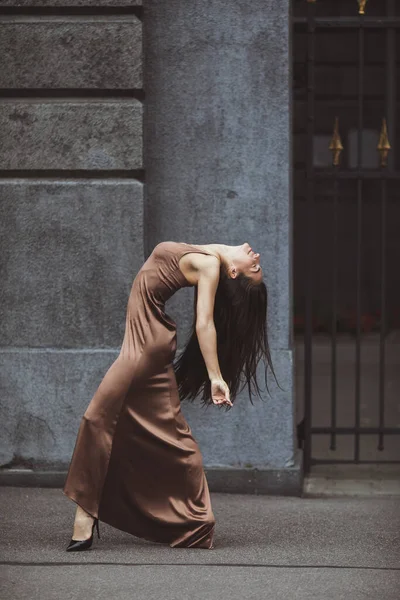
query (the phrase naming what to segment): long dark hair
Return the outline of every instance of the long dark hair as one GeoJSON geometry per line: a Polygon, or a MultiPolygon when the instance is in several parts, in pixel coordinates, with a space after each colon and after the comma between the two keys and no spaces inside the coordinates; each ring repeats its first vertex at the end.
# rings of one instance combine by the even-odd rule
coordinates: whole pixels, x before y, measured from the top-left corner
{"type": "MultiPolygon", "coordinates": [[[[252,394],[256,393],[262,399],[256,375],[257,365],[262,358],[265,363],[265,383],[268,391],[267,372],[269,368],[276,379],[271,359],[267,333],[267,317],[268,297],[267,288],[264,282],[256,283],[241,272],[234,279],[229,276],[221,263],[219,281],[215,295],[214,310],[214,320],[217,336],[217,354],[222,376],[229,388],[231,402],[248,385],[249,400],[253,405],[252,394]]],[[[211,384],[198,341],[196,329],[197,287],[195,285],[194,308],[194,316],[191,335],[182,353],[174,364],[180,399],[193,401],[200,393],[200,399],[203,405],[212,405],[211,384]]]]}

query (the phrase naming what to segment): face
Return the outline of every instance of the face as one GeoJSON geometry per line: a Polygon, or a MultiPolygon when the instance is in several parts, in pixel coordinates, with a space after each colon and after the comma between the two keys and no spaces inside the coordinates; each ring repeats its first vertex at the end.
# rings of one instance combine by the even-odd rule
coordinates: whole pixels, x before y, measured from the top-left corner
{"type": "Polygon", "coordinates": [[[260,265],[260,254],[253,251],[250,245],[246,242],[240,246],[236,247],[235,252],[232,258],[232,265],[230,271],[230,276],[234,279],[240,272],[254,280],[255,284],[261,282],[263,275],[262,269],[260,265]]]}

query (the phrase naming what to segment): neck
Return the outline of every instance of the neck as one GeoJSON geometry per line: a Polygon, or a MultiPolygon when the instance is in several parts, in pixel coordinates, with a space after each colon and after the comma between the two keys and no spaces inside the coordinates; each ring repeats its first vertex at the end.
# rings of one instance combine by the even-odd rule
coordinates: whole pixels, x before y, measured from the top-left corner
{"type": "Polygon", "coordinates": [[[234,252],[237,247],[223,244],[208,244],[207,247],[217,255],[223,264],[227,266],[230,264],[232,256],[234,252]]]}

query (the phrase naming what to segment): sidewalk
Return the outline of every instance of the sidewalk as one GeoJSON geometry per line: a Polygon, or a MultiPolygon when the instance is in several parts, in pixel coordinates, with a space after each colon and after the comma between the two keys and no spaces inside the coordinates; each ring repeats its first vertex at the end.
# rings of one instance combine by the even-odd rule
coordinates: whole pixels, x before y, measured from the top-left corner
{"type": "Polygon", "coordinates": [[[144,541],[100,523],[101,540],[95,539],[91,550],[80,553],[68,553],[64,551],[70,539],[75,505],[57,489],[22,488],[2,487],[0,491],[1,530],[0,571],[0,600],[104,600],[262,600],[345,599],[354,600],[400,600],[400,497],[364,498],[300,498],[268,496],[212,494],[213,507],[217,522],[214,550],[180,549],[144,541]]]}

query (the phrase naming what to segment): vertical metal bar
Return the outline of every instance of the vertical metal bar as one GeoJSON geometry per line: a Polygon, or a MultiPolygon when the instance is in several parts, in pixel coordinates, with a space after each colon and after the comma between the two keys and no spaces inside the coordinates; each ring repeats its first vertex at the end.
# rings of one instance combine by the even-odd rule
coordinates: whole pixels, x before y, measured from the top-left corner
{"type": "MultiPolygon", "coordinates": [[[[337,386],[337,293],[338,261],[337,259],[338,247],[338,177],[335,176],[334,181],[333,208],[333,213],[332,224],[333,222],[332,249],[333,256],[332,265],[332,325],[331,348],[331,427],[334,431],[336,427],[336,408],[337,386]]],[[[336,433],[332,430],[330,442],[330,450],[336,450],[336,433]]],[[[338,166],[335,166],[335,175],[337,175],[338,166]]]]}
{"type": "MultiPolygon", "coordinates": [[[[360,435],[359,430],[360,426],[361,382],[361,300],[362,238],[362,202],[363,182],[361,176],[358,174],[357,185],[357,222],[356,245],[356,258],[357,262],[356,271],[356,340],[355,363],[355,427],[354,450],[354,459],[357,464],[360,459],[360,435]]],[[[358,81],[358,133],[357,156],[357,164],[359,173],[362,169],[363,147],[362,149],[363,137],[363,114],[364,70],[364,38],[363,17],[360,17],[360,21],[358,33],[358,60],[359,64],[358,81]]]]}
{"type": "Polygon", "coordinates": [[[333,206],[332,225],[333,223],[332,240],[332,320],[331,345],[331,427],[330,450],[336,450],[336,410],[337,388],[337,373],[336,369],[337,361],[337,290],[338,268],[338,188],[339,184],[338,177],[338,170],[340,163],[340,155],[343,148],[339,131],[339,118],[336,116],[333,135],[329,148],[333,153],[334,179],[333,206]]]}
{"type": "Polygon", "coordinates": [[[355,422],[354,455],[354,461],[359,463],[360,437],[359,431],[360,423],[361,385],[361,271],[362,263],[361,259],[362,241],[362,201],[363,183],[361,177],[358,177],[357,186],[357,220],[356,243],[356,255],[357,259],[356,276],[356,340],[355,363],[355,422]]]}
{"type": "MultiPolygon", "coordinates": [[[[380,312],[381,312],[380,333],[379,371],[379,426],[380,430],[384,427],[385,389],[385,347],[386,325],[386,202],[387,194],[386,179],[382,178],[381,183],[382,187],[381,208],[381,285],[380,312]]],[[[384,450],[384,434],[380,431],[378,445],[379,450],[384,450]]]]}
{"type": "Polygon", "coordinates": [[[307,230],[306,275],[305,311],[304,366],[304,400],[305,404],[304,415],[304,470],[308,474],[311,464],[312,440],[311,429],[312,407],[312,339],[313,317],[313,249],[314,227],[314,184],[313,161],[314,131],[314,124],[315,64],[315,24],[314,20],[315,12],[315,3],[308,3],[307,54],[307,155],[306,164],[307,186],[307,230]]]}
{"type": "MultiPolygon", "coordinates": [[[[384,426],[385,400],[385,342],[387,325],[386,322],[386,238],[387,206],[387,180],[382,176],[381,184],[381,269],[380,325],[379,366],[379,429],[381,430],[384,426]]],[[[395,120],[396,116],[396,34],[394,28],[389,28],[386,33],[387,37],[386,42],[386,77],[385,102],[388,131],[395,131],[396,124],[395,120]]],[[[393,152],[389,152],[387,164],[388,170],[395,170],[395,148],[393,152]]],[[[395,0],[388,0],[387,9],[389,17],[395,17],[395,0]]],[[[378,450],[384,451],[384,435],[380,430],[378,441],[378,450]]],[[[393,139],[393,145],[396,137],[394,134],[393,139]]],[[[382,166],[382,175],[384,171],[384,167],[382,166]]]]}
{"type": "MultiPolygon", "coordinates": [[[[392,151],[388,157],[388,168],[391,172],[395,170],[396,147],[396,99],[397,95],[396,84],[397,79],[396,74],[396,32],[395,28],[390,26],[386,31],[387,35],[386,54],[386,64],[387,68],[386,77],[386,115],[389,132],[393,132],[391,138],[392,151]]],[[[395,4],[396,0],[388,0],[388,17],[395,17],[395,4]]]]}

